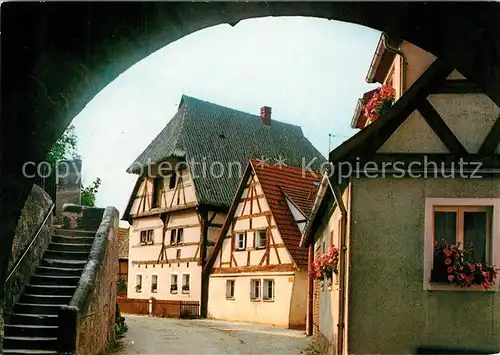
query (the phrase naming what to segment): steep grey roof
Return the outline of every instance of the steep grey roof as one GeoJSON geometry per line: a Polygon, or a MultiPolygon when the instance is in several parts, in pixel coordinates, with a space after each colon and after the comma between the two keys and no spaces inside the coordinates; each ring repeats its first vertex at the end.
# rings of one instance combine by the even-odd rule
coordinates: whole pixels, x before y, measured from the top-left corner
{"type": "MultiPolygon", "coordinates": [[[[311,168],[317,171],[326,160],[303,134],[301,127],[273,120],[270,126],[263,125],[259,116],[232,109],[184,95],[183,94],[176,114],[166,126],[127,170],[130,173],[138,173],[141,166],[158,163],[172,156],[183,158],[189,163],[194,180],[198,201],[202,204],[229,207],[242,175],[249,159],[268,159],[271,164],[281,157],[285,164],[298,167],[308,164],[311,159],[317,158],[311,168]],[[225,170],[221,177],[210,175],[210,167],[213,162],[221,162],[225,170]],[[241,174],[235,165],[241,166],[241,174]],[[229,168],[231,163],[233,164],[230,175],[229,168]],[[207,168],[202,167],[204,161],[207,168]]],[[[220,174],[220,164],[212,166],[216,176],[220,174]]]]}

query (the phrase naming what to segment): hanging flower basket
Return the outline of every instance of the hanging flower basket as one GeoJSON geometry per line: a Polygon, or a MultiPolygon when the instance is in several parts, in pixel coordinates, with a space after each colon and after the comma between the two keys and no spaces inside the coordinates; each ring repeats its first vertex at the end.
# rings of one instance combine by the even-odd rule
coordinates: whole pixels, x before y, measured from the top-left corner
{"type": "Polygon", "coordinates": [[[331,246],[327,253],[317,256],[314,261],[311,265],[310,270],[311,277],[314,279],[318,279],[323,289],[324,286],[324,281],[326,280],[328,286],[331,286],[332,282],[333,274],[338,274],[338,259],[339,251],[335,246],[331,246]]]}
{"type": "Polygon", "coordinates": [[[365,106],[365,110],[364,114],[366,118],[368,123],[370,123],[376,120],[388,110],[393,105],[395,97],[395,90],[390,86],[384,85],[377,90],[365,106]]]}
{"type": "Polygon", "coordinates": [[[446,282],[463,287],[469,287],[472,285],[482,285],[486,290],[494,285],[497,277],[498,269],[491,265],[473,260],[472,255],[472,249],[461,249],[460,244],[454,245],[448,245],[444,239],[439,243],[434,241],[434,268],[431,275],[431,281],[436,282],[446,282]]]}

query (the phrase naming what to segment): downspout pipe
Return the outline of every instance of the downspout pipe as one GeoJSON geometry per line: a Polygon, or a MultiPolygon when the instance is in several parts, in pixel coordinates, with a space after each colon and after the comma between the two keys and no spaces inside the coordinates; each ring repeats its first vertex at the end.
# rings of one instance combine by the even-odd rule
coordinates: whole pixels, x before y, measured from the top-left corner
{"type": "Polygon", "coordinates": [[[405,74],[407,66],[407,62],[406,57],[402,50],[399,48],[392,47],[388,42],[388,36],[384,33],[383,32],[382,39],[383,45],[385,49],[398,55],[402,58],[401,71],[401,95],[406,89],[406,76],[405,74]]]}
{"type": "MultiPolygon", "coordinates": [[[[341,228],[339,237],[339,298],[338,313],[337,332],[338,336],[337,347],[337,355],[343,355],[344,351],[344,334],[346,329],[345,324],[345,301],[347,296],[346,293],[346,279],[347,267],[346,258],[347,250],[346,239],[348,216],[348,212],[343,202],[342,197],[343,197],[338,188],[338,184],[334,187],[341,213],[341,228]]],[[[350,201],[350,188],[348,184],[347,191],[347,201],[350,201]]]]}

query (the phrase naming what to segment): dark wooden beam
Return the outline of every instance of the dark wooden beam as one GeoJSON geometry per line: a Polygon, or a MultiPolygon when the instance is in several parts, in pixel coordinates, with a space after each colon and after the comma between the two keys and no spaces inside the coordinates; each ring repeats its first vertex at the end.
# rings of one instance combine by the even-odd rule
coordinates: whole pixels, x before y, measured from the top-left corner
{"type": "Polygon", "coordinates": [[[423,117],[432,129],[445,145],[451,153],[458,155],[467,155],[468,153],[464,146],[462,144],[447,125],[439,114],[428,100],[424,99],[418,106],[418,110],[423,117]]]}
{"type": "Polygon", "coordinates": [[[481,87],[474,82],[470,80],[464,79],[455,79],[451,80],[446,80],[443,85],[435,88],[431,93],[434,94],[456,94],[477,93],[482,93],[484,92],[481,87]]]}
{"type": "Polygon", "coordinates": [[[329,160],[335,162],[347,160],[351,157],[369,155],[373,155],[404,121],[430,93],[442,84],[448,75],[452,72],[453,68],[448,62],[441,58],[437,58],[431,65],[389,110],[386,114],[359,132],[354,136],[343,143],[329,154],[329,160]]]}
{"type": "Polygon", "coordinates": [[[428,173],[441,172],[444,170],[453,170],[457,172],[457,177],[460,177],[460,171],[465,172],[470,176],[470,173],[480,174],[487,177],[500,176],[500,154],[494,154],[487,156],[482,156],[478,154],[469,154],[465,156],[458,156],[451,154],[420,154],[392,153],[387,154],[377,154],[372,157],[368,157],[340,163],[335,166],[336,176],[349,177],[357,177],[382,178],[392,176],[396,174],[412,177],[409,173],[413,173],[428,172],[428,173]]]}
{"type": "Polygon", "coordinates": [[[485,139],[482,144],[478,152],[479,155],[487,156],[488,155],[494,154],[497,147],[500,143],[500,116],[496,121],[485,139]]]}

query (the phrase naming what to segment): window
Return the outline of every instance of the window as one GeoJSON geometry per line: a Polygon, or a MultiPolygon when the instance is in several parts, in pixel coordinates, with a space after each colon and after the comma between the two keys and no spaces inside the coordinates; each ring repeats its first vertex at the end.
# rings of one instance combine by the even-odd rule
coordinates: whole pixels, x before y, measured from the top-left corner
{"type": "Polygon", "coordinates": [[[171,230],[170,243],[172,245],[181,244],[183,241],[183,228],[178,228],[180,229],[173,229],[171,230]]]}
{"type": "Polygon", "coordinates": [[[173,171],[170,177],[169,186],[170,190],[171,189],[175,188],[177,179],[177,175],[175,171],[173,171]]]}
{"type": "Polygon", "coordinates": [[[235,280],[226,280],[226,299],[234,299],[234,294],[235,280]]]}
{"type": "Polygon", "coordinates": [[[144,230],[140,232],[140,244],[143,245],[150,244],[154,244],[154,230],[144,230]]]}
{"type": "Polygon", "coordinates": [[[181,249],[177,249],[176,252],[176,258],[179,259],[181,258],[181,249]]]}
{"type": "Polygon", "coordinates": [[[236,242],[235,249],[238,250],[244,250],[246,247],[246,237],[245,233],[237,233],[236,238],[236,242]]]}
{"type": "Polygon", "coordinates": [[[266,242],[267,232],[266,230],[262,230],[260,231],[256,231],[255,238],[255,248],[259,249],[267,247],[266,246],[266,242]]]}
{"type": "Polygon", "coordinates": [[[261,294],[261,280],[259,279],[253,279],[255,280],[251,280],[251,299],[254,300],[260,300],[261,294]]]}
{"type": "Polygon", "coordinates": [[[135,289],[137,293],[140,293],[142,290],[142,276],[141,274],[137,274],[136,277],[136,284],[135,289]]]}
{"type": "Polygon", "coordinates": [[[178,275],[176,274],[172,274],[171,276],[170,293],[177,293],[178,287],[178,275]]]}
{"type": "Polygon", "coordinates": [[[264,279],[263,282],[264,289],[263,290],[263,299],[266,300],[274,300],[274,280],[272,279],[264,279]]]}
{"type": "Polygon", "coordinates": [[[153,191],[152,204],[152,208],[156,208],[159,207],[161,198],[161,193],[163,185],[163,178],[161,177],[155,177],[153,181],[153,191]]]}
{"type": "Polygon", "coordinates": [[[183,274],[183,280],[182,289],[182,293],[189,293],[190,291],[190,274],[183,274]]]}
{"type": "MultiPolygon", "coordinates": [[[[478,262],[492,264],[498,264],[499,255],[497,251],[500,233],[497,228],[493,228],[495,223],[500,217],[500,199],[486,198],[427,198],[425,208],[424,290],[460,290],[454,285],[448,285],[448,274],[446,268],[434,267],[443,262],[442,257],[435,254],[434,243],[439,243],[443,240],[448,244],[460,244],[460,248],[470,249],[472,253],[472,259],[478,262]]],[[[494,288],[498,291],[498,284],[494,288]]],[[[478,286],[477,290],[484,289],[478,286]]]]}
{"type": "MultiPolygon", "coordinates": [[[[463,248],[472,250],[472,256],[473,260],[483,263],[490,262],[490,238],[489,234],[490,228],[490,208],[485,206],[435,206],[433,213],[433,240],[439,243],[444,239],[447,244],[459,244],[463,248]]],[[[431,277],[431,282],[447,282],[447,274],[433,269],[431,277]]]]}
{"type": "Polygon", "coordinates": [[[154,230],[148,230],[147,233],[147,244],[154,244],[154,230]]]}
{"type": "Polygon", "coordinates": [[[157,287],[158,275],[154,274],[155,275],[152,275],[151,287],[151,291],[152,293],[156,293],[157,291],[157,287]]]}

